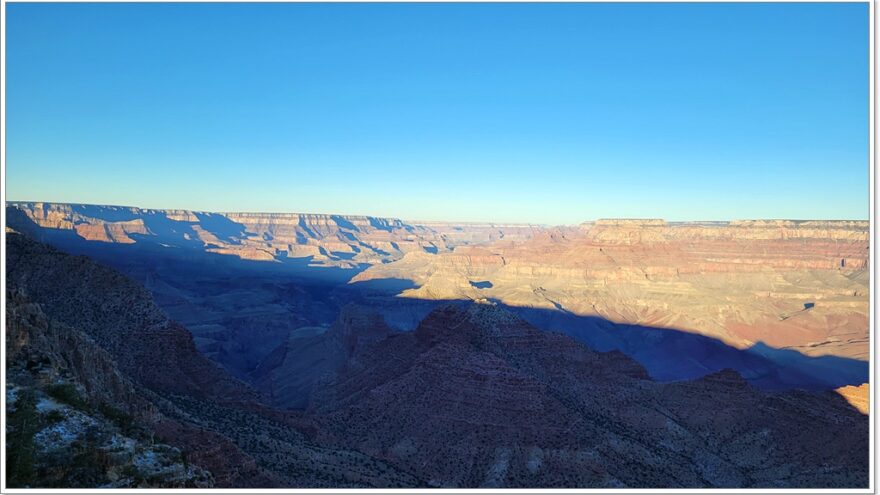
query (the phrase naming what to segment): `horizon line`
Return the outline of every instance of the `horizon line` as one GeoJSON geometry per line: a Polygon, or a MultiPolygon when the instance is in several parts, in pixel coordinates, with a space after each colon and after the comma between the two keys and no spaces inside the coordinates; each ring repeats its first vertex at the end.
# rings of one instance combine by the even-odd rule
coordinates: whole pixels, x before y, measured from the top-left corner
{"type": "Polygon", "coordinates": [[[585,220],[574,224],[566,223],[559,224],[509,221],[508,222],[471,220],[467,221],[451,220],[428,220],[406,219],[402,217],[374,215],[341,213],[328,213],[293,211],[266,211],[248,210],[226,211],[182,208],[154,208],[128,205],[72,202],[17,200],[6,200],[6,206],[13,204],[39,204],[104,207],[159,211],[176,211],[198,213],[227,214],[273,214],[339,216],[372,218],[394,220],[415,225],[426,225],[434,223],[459,224],[485,224],[502,226],[507,225],[538,227],[569,227],[609,220],[644,221],[662,221],[669,224],[684,223],[727,223],[747,221],[776,221],[805,222],[817,221],[832,222],[871,222],[871,219],[856,219],[792,218],[737,218],[724,220],[712,219],[686,220],[667,220],[662,217],[604,217],[585,220]]]}

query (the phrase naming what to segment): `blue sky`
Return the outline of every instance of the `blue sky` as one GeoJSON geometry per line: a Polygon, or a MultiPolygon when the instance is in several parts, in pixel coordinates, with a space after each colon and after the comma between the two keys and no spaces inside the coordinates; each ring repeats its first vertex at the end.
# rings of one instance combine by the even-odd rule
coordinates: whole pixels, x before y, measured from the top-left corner
{"type": "Polygon", "coordinates": [[[287,211],[382,215],[406,218],[563,224],[604,217],[662,217],[671,220],[757,218],[867,218],[869,213],[868,108],[868,4],[7,4],[7,199],[111,204],[220,211],[287,211]]]}

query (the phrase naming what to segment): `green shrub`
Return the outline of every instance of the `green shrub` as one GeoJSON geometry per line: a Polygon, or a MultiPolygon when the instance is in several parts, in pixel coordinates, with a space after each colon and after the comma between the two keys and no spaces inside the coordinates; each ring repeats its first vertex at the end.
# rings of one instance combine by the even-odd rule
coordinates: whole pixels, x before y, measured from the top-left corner
{"type": "Polygon", "coordinates": [[[54,384],[47,386],[45,390],[48,395],[57,400],[79,409],[86,410],[89,408],[88,403],[80,396],[76,387],[70,383],[62,383],[60,384],[54,384]]]}
{"type": "Polygon", "coordinates": [[[65,418],[64,414],[58,410],[50,410],[45,416],[46,421],[50,424],[54,424],[63,421],[65,418]]]}
{"type": "Polygon", "coordinates": [[[132,416],[106,403],[100,403],[98,407],[99,412],[106,418],[120,428],[124,434],[128,435],[134,430],[135,422],[132,416]]]}

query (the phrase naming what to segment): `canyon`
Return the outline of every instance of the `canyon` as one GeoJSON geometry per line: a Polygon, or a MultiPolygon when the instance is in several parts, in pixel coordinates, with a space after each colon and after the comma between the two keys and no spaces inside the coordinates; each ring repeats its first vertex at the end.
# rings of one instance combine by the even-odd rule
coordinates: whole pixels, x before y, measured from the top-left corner
{"type": "Polygon", "coordinates": [[[113,486],[490,487],[855,487],[867,485],[869,314],[869,224],[862,221],[755,220],[724,222],[668,222],[658,219],[596,220],[573,226],[423,222],[363,216],[278,213],[221,213],[108,206],[7,202],[7,311],[15,327],[7,327],[7,349],[14,349],[6,379],[48,428],[56,424],[34,404],[52,403],[62,410],[61,424],[98,425],[107,434],[89,444],[103,452],[127,446],[106,471],[85,476],[40,453],[32,464],[49,486],[71,483],[113,486]],[[66,403],[51,394],[61,384],[76,393],[66,403]],[[100,365],[85,365],[85,354],[102,355],[100,365]],[[162,461],[150,469],[138,460],[145,456],[162,461]],[[145,442],[151,432],[161,443],[145,442]]]}
{"type": "Polygon", "coordinates": [[[522,225],[469,224],[465,226],[435,221],[424,225],[405,223],[398,219],[343,215],[264,213],[217,213],[182,210],[157,210],[128,207],[37,203],[11,203],[11,215],[23,216],[40,227],[67,232],[86,241],[116,244],[142,244],[181,249],[196,249],[207,254],[229,255],[244,260],[272,261],[282,263],[288,259],[302,259],[311,267],[330,267],[349,268],[393,261],[410,252],[436,253],[440,251],[451,251],[456,246],[502,239],[526,239],[539,230],[539,226],[522,225]]]}

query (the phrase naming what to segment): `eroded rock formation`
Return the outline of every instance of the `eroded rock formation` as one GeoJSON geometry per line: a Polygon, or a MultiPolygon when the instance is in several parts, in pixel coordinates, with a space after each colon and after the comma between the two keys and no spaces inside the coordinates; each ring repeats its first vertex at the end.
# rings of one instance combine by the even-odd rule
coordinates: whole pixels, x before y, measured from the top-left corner
{"type": "Polygon", "coordinates": [[[761,343],[814,356],[827,354],[866,360],[868,353],[868,222],[842,221],[756,221],[670,224],[659,220],[602,220],[575,228],[548,229],[523,242],[500,241],[477,246],[461,246],[435,257],[413,252],[394,262],[373,266],[356,276],[353,281],[394,278],[411,280],[416,287],[402,292],[401,296],[422,299],[494,299],[510,306],[556,310],[584,316],[598,316],[615,322],[681,329],[714,337],[742,349],[761,343]]]}
{"type": "Polygon", "coordinates": [[[286,213],[217,213],[180,210],[156,210],[131,207],[19,202],[9,204],[9,224],[26,233],[31,222],[36,227],[70,233],[85,241],[126,244],[142,243],[161,246],[200,250],[210,253],[235,256],[244,260],[279,261],[295,258],[305,259],[310,265],[347,267],[385,262],[399,258],[410,251],[435,253],[448,250],[455,246],[503,238],[525,239],[531,236],[539,227],[524,225],[474,224],[467,226],[438,223],[427,225],[408,224],[398,219],[345,215],[286,213]]]}
{"type": "Polygon", "coordinates": [[[324,426],[320,433],[330,442],[338,442],[372,453],[419,476],[436,487],[674,487],[701,487],[865,486],[868,480],[868,419],[834,393],[766,393],[753,388],[735,371],[725,370],[694,381],[660,384],[649,379],[643,367],[620,352],[595,353],[567,336],[537,330],[523,320],[493,305],[477,304],[464,307],[446,306],[433,311],[414,332],[394,335],[365,349],[313,398],[311,408],[324,426]]]}

